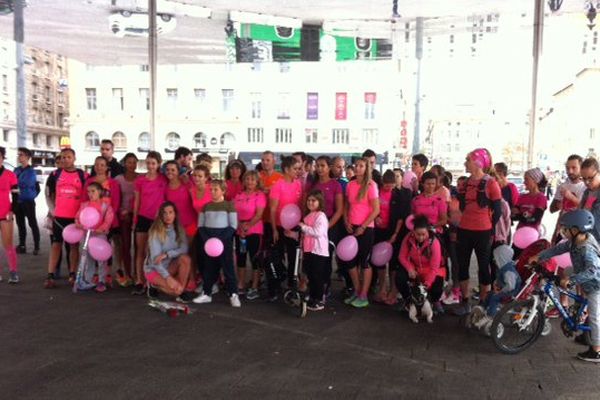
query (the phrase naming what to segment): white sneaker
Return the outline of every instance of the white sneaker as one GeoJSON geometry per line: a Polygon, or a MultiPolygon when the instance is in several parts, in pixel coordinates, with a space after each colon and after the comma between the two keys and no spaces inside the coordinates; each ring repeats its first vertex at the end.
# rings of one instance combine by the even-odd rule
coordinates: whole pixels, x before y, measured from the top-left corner
{"type": "Polygon", "coordinates": [[[202,304],[211,303],[212,301],[212,297],[204,294],[203,294],[201,295],[192,300],[196,304],[202,304]]]}
{"type": "Polygon", "coordinates": [[[219,293],[219,288],[218,284],[215,283],[212,287],[212,295],[219,293]]]}
{"type": "Polygon", "coordinates": [[[241,303],[238,294],[232,294],[230,297],[230,303],[232,307],[237,308],[241,307],[241,303]]]}

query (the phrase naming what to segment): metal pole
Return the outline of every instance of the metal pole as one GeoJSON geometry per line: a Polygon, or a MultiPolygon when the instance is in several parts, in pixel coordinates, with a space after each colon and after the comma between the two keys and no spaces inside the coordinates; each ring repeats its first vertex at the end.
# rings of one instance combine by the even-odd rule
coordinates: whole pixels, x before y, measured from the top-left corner
{"type": "Polygon", "coordinates": [[[24,15],[23,10],[24,4],[24,0],[16,0],[14,3],[14,13],[13,17],[14,33],[14,37],[16,48],[16,97],[17,147],[26,147],[27,143],[27,116],[25,84],[24,67],[24,51],[23,47],[24,37],[24,15]]]}
{"type": "Polygon", "coordinates": [[[421,92],[421,63],[423,52],[423,17],[416,17],[416,51],[415,55],[417,62],[416,80],[415,109],[414,133],[413,142],[413,154],[420,152],[420,114],[421,92]]]}
{"type": "Polygon", "coordinates": [[[539,63],[542,52],[543,40],[544,9],[545,5],[544,0],[535,0],[535,6],[533,46],[532,88],[531,91],[531,108],[530,112],[528,148],[527,163],[528,168],[532,168],[534,164],[535,135],[537,120],[537,106],[538,84],[539,63]]]}
{"type": "Polygon", "coordinates": [[[148,0],[149,33],[148,52],[149,63],[150,83],[149,93],[150,113],[150,124],[149,128],[150,138],[150,149],[154,151],[156,142],[155,138],[156,134],[155,130],[156,104],[157,67],[157,44],[156,21],[156,0],[148,0]]]}

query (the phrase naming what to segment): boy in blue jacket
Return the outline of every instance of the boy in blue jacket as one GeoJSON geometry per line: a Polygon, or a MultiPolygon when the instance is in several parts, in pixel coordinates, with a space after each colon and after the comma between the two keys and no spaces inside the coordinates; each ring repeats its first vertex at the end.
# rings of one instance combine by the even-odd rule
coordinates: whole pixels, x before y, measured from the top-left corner
{"type": "Polygon", "coordinates": [[[26,242],[27,230],[24,219],[28,219],[28,224],[31,229],[34,240],[34,246],[33,255],[39,254],[40,242],[40,231],[37,223],[35,198],[39,195],[40,190],[35,171],[30,164],[32,153],[28,148],[20,147],[18,150],[18,163],[21,165],[15,169],[14,172],[18,180],[19,192],[18,201],[13,205],[18,229],[19,242],[16,251],[21,254],[26,253],[26,242]]]}
{"type": "Polygon", "coordinates": [[[579,285],[588,301],[588,323],[591,329],[591,345],[588,350],[577,355],[580,360],[591,362],[600,363],[600,246],[591,233],[595,225],[594,216],[587,210],[579,209],[564,214],[560,220],[561,234],[569,240],[560,243],[556,246],[542,252],[537,256],[532,257],[529,262],[544,261],[569,251],[575,273],[561,281],[561,286],[565,287],[570,283],[579,285]]]}

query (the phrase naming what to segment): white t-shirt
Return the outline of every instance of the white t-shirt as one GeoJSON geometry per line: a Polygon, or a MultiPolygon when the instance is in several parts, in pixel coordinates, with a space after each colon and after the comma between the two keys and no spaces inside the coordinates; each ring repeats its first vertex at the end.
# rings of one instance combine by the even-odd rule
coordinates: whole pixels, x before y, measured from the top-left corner
{"type": "Polygon", "coordinates": [[[554,200],[561,201],[562,203],[561,212],[570,211],[578,207],[575,205],[568,201],[563,201],[561,190],[568,190],[574,194],[580,201],[586,188],[586,187],[583,181],[574,182],[567,178],[567,180],[559,185],[555,195],[554,200]]]}

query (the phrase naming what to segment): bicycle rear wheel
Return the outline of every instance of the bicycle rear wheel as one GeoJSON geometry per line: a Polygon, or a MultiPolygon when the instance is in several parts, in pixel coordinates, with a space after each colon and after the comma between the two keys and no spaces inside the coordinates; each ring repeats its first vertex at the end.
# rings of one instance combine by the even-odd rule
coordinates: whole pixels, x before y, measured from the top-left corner
{"type": "Polygon", "coordinates": [[[518,300],[507,304],[498,312],[494,318],[490,331],[490,335],[496,348],[503,353],[508,354],[516,354],[526,349],[530,346],[538,339],[541,334],[545,324],[545,318],[541,304],[534,310],[534,299],[530,299],[524,300],[518,300]]]}

